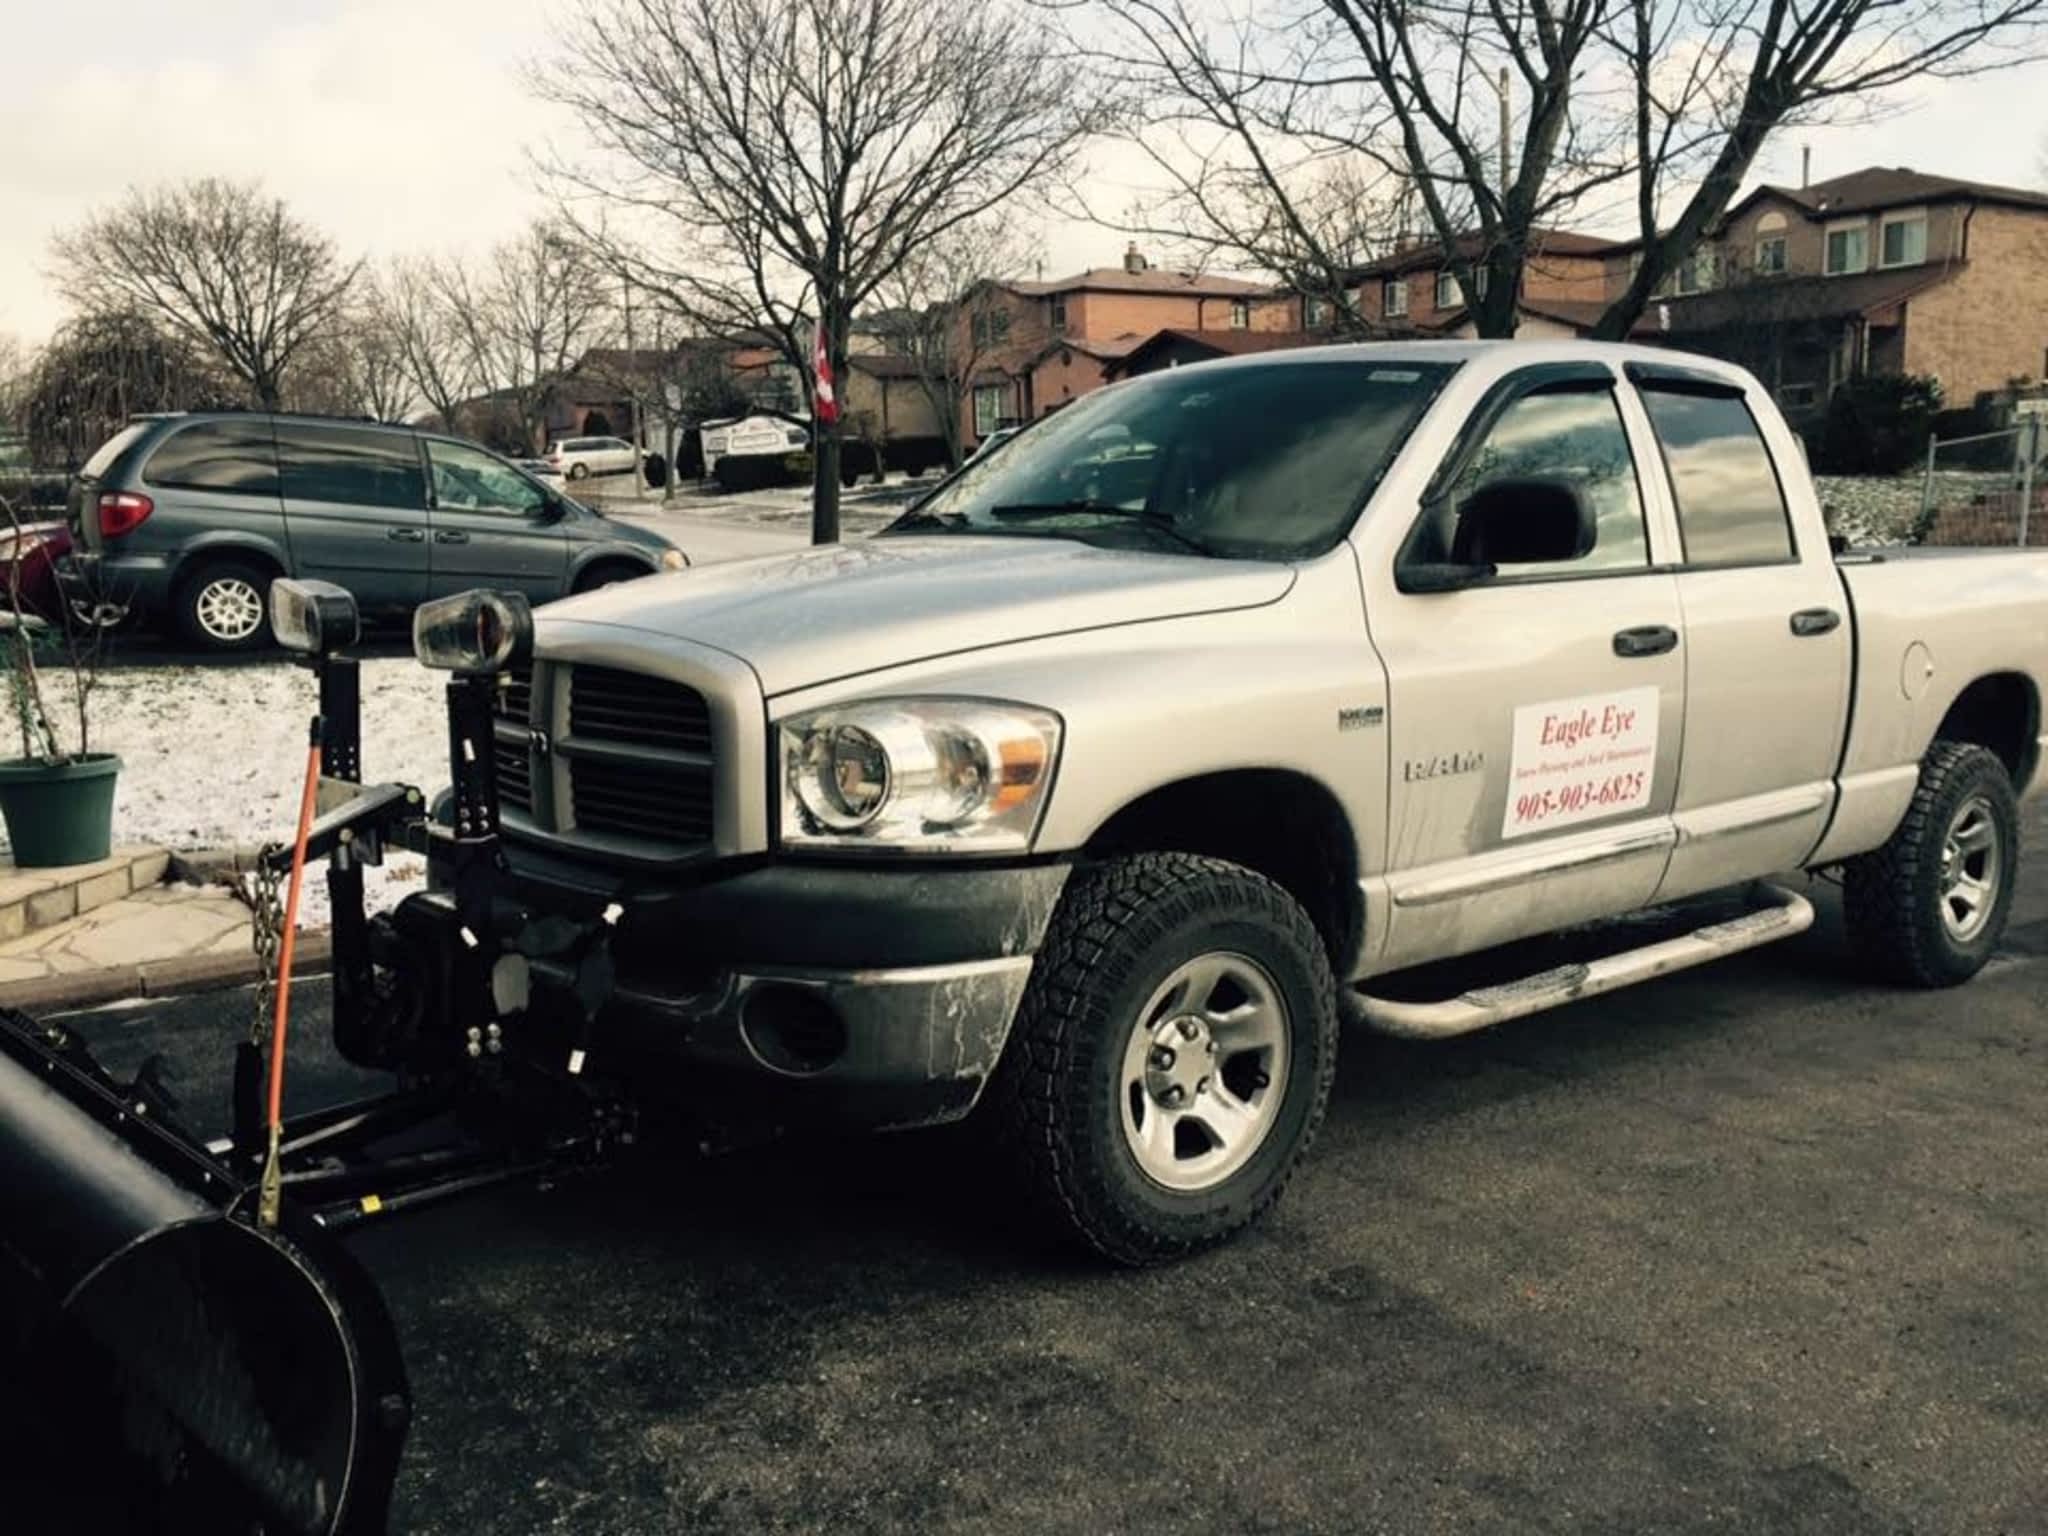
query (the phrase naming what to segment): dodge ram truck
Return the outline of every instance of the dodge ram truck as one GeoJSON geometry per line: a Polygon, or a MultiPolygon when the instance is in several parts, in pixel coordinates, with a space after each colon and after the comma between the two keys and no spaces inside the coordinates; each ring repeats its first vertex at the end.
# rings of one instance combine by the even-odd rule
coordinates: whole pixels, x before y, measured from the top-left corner
{"type": "Polygon", "coordinates": [[[1849,932],[1875,978],[1928,988],[1966,981],[1998,945],[2017,876],[2017,800],[2039,784],[2048,665],[2048,553],[1832,549],[1799,445],[1756,380],[1731,365],[1663,350],[1576,344],[1407,343],[1306,349],[1162,371],[1089,394],[970,464],[872,539],[636,581],[541,609],[531,659],[499,680],[493,741],[509,877],[535,912],[607,913],[615,986],[574,1045],[579,1069],[678,1091],[766,1123],[914,1127],[979,1113],[1043,1213],[1114,1260],[1154,1262],[1221,1239],[1273,1203],[1310,1142],[1330,1091],[1340,1020],[1423,1037],[1477,1028],[1800,932],[1814,909],[1779,872],[1839,871],[1849,932]],[[1647,911],[1606,948],[1503,977],[1478,952],[1647,911]]]}

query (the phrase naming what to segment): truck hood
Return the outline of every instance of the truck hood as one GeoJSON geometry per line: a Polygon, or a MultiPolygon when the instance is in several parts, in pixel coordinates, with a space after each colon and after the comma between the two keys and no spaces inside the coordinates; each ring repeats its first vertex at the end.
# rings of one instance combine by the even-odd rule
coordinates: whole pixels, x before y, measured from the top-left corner
{"type": "Polygon", "coordinates": [[[1031,537],[951,535],[876,539],[701,567],[614,585],[546,607],[537,617],[543,651],[552,619],[609,625],[703,643],[733,655],[752,665],[767,696],[957,652],[1117,625],[1259,606],[1281,599],[1295,579],[1288,565],[1103,549],[1067,540],[1031,537]]]}

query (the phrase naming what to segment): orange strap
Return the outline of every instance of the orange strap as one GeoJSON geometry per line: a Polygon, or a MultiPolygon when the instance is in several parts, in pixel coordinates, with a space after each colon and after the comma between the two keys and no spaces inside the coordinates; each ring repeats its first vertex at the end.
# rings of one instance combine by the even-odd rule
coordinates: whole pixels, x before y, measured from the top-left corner
{"type": "Polygon", "coordinates": [[[321,758],[317,727],[310,745],[280,941],[279,970],[275,992],[273,1031],[269,1060],[268,1123],[273,1132],[281,1126],[283,1071],[287,1034],[297,915],[307,854],[308,839],[315,810],[321,758]]]}

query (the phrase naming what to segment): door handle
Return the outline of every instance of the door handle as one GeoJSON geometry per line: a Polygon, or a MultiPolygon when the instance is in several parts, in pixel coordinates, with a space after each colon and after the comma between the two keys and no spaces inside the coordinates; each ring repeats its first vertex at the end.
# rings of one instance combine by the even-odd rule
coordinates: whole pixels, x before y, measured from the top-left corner
{"type": "Polygon", "coordinates": [[[401,527],[387,527],[387,538],[395,541],[406,542],[423,542],[425,536],[423,532],[417,528],[401,527]]]}
{"type": "Polygon", "coordinates": [[[1650,625],[1624,629],[1613,635],[1613,650],[1616,655],[1623,658],[1641,658],[1667,654],[1677,647],[1679,639],[1678,632],[1670,626],[1650,625]]]}
{"type": "Polygon", "coordinates": [[[435,542],[443,544],[463,544],[469,542],[470,536],[465,531],[442,529],[435,532],[435,542]]]}
{"type": "Polygon", "coordinates": [[[1824,635],[1836,629],[1841,624],[1841,615],[1835,610],[1828,608],[1813,608],[1792,613],[1789,622],[1792,635],[1799,637],[1810,637],[1824,635]]]}

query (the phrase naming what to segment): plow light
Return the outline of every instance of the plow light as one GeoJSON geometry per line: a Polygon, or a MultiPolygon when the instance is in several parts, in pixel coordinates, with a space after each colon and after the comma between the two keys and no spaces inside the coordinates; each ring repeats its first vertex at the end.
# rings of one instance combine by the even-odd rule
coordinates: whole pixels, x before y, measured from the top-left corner
{"type": "Polygon", "coordinates": [[[421,605],[415,612],[414,647],[417,659],[426,666],[472,676],[490,675],[524,663],[532,650],[533,622],[529,604],[521,594],[475,589],[421,605]]]}
{"type": "Polygon", "coordinates": [[[287,650],[322,658],[356,642],[359,636],[359,619],[354,599],[348,591],[331,583],[312,580],[278,579],[271,586],[271,626],[277,642],[287,650]]]}

